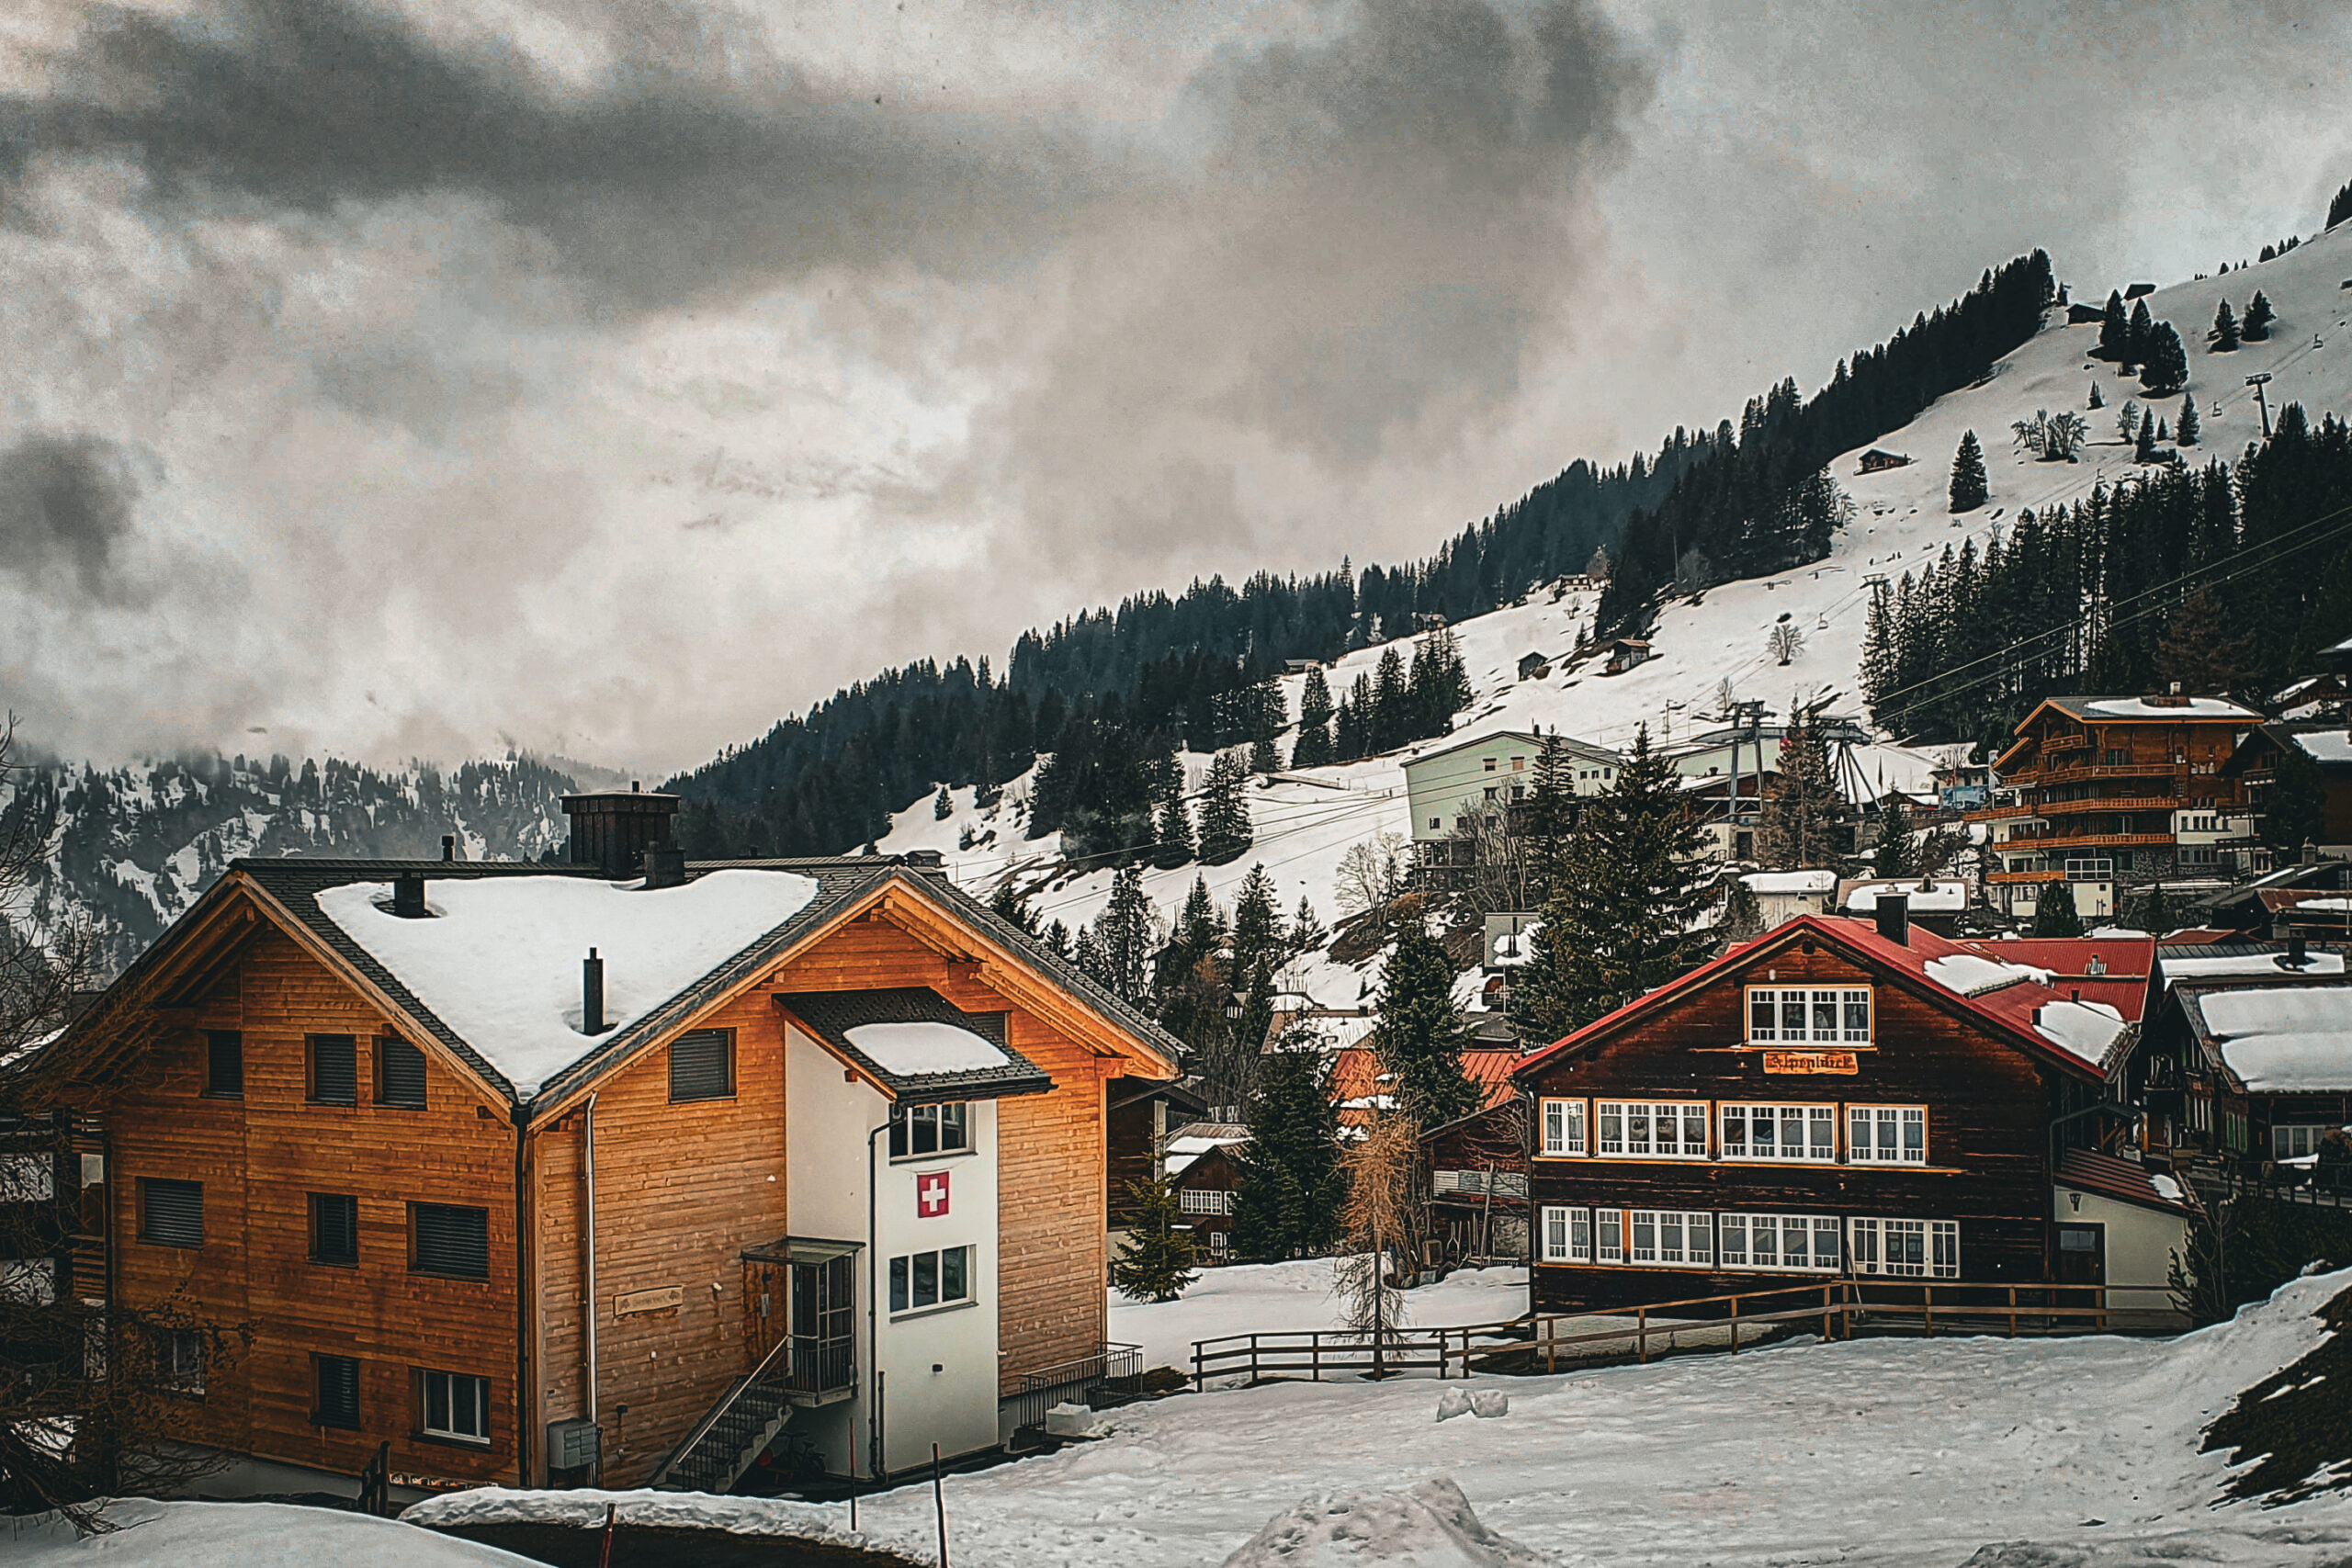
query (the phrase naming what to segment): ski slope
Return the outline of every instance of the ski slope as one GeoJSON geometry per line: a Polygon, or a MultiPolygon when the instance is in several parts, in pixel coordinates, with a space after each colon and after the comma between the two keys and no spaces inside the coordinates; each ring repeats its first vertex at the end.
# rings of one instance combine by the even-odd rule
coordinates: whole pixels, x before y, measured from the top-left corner
{"type": "MultiPolygon", "coordinates": [[[[1858,675],[1871,574],[1915,571],[1972,536],[1980,549],[2022,509],[2066,504],[2140,471],[2114,421],[2140,384],[2087,355],[2098,344],[2098,323],[2069,326],[2054,309],[2040,334],[2000,362],[1986,380],[1938,400],[1909,425],[1869,445],[1913,457],[1911,465],[1861,475],[1859,448],[1835,458],[1830,470],[1854,508],[1826,559],[1785,575],[1725,584],[1662,608],[1650,637],[1657,658],[1618,677],[1600,676],[1599,662],[1521,682],[1516,664],[1523,653],[1565,654],[1593,616],[1595,594],[1535,595],[1454,627],[1476,694],[1450,736],[1375,759],[1295,773],[1250,795],[1258,842],[1237,864],[1145,874],[1145,887],[1164,915],[1178,908],[1197,874],[1225,904],[1254,862],[1275,876],[1286,916],[1304,893],[1329,926],[1341,914],[1333,890],[1347,847],[1382,833],[1409,835],[1401,764],[1419,752],[1498,730],[1545,728],[1621,750],[1645,726],[1655,744],[1712,728],[1724,691],[1784,713],[1793,699],[1836,694],[1831,711],[1860,715],[1858,675]],[[2010,425],[2041,409],[2083,412],[2091,439],[2076,463],[2042,463],[2011,448],[2010,425]],[[1970,429],[1984,446],[1990,488],[1987,504],[1964,517],[1950,515],[1945,496],[1953,450],[1970,429]],[[1770,628],[1784,615],[1804,633],[1804,647],[1783,667],[1766,649],[1770,628]],[[2107,406],[2085,407],[2095,379],[2107,406]]],[[[2245,377],[2267,371],[2271,413],[2300,401],[2311,416],[2352,414],[2352,222],[2343,224],[2271,262],[2155,290],[2146,303],[2182,335],[2204,429],[2188,459],[2234,458],[2261,435],[2260,412],[2245,377]],[[2223,355],[2204,343],[2218,301],[2226,297],[2239,315],[2258,288],[2278,311],[2271,337],[2223,355]]],[[[1046,878],[1060,857],[1056,837],[1023,841],[1016,810],[1030,781],[1024,776],[987,811],[961,790],[952,817],[936,821],[928,796],[895,818],[882,850],[939,849],[959,883],[983,897],[1008,874],[1036,891],[1035,909],[1077,929],[1107,902],[1111,872],[1046,878]]],[[[1871,789],[1924,787],[1933,760],[1926,751],[1884,743],[1856,750],[1871,789]]],[[[1327,1005],[1352,1005],[1367,976],[1313,953],[1283,978],[1327,1005]]],[[[1326,671],[1334,697],[1377,666],[1382,648],[1356,649],[1326,671]]],[[[2111,285],[2073,279],[2076,299],[2103,301],[2111,285]]],[[[1305,676],[1283,679],[1290,712],[1296,714],[1305,676]]],[[[2149,405],[2177,423],[2178,397],[2149,405]]],[[[1192,755],[1185,763],[1196,780],[1209,759],[1192,755]]]]}

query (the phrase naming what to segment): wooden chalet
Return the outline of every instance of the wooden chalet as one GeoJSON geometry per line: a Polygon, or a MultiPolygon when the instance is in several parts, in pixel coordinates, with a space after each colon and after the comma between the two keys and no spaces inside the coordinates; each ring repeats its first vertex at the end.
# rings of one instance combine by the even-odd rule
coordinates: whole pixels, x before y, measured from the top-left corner
{"type": "Polygon", "coordinates": [[[2237,1177],[2293,1182],[2319,1158],[2321,1143],[2352,1125],[2352,976],[2344,974],[2343,954],[2298,952],[2276,955],[2290,967],[2267,973],[2210,974],[2173,981],[2132,1054],[2130,1071],[2147,1107],[2146,1136],[2151,1155],[2182,1167],[2204,1166],[2237,1177]]]}
{"type": "Polygon", "coordinates": [[[1205,1118],[1209,1106],[1197,1079],[1155,1080],[1139,1078],[1114,1084],[1106,1107],[1107,1211],[1114,1231],[1131,1217],[1133,1204],[1127,1191],[1131,1182],[1158,1179],[1165,1174],[1164,1152],[1176,1129],[1205,1118]]]}
{"type": "Polygon", "coordinates": [[[1620,637],[1608,641],[1609,657],[1601,673],[1611,676],[1624,672],[1646,661],[1654,656],[1650,641],[1641,638],[1620,637]]]}
{"type": "Polygon", "coordinates": [[[1487,1103],[1476,1112],[1426,1131],[1420,1138],[1426,1172],[1432,1266],[1498,1262],[1524,1263],[1528,1258],[1528,1180],[1525,1107],[1505,1077],[1499,1097],[1490,1091],[1487,1103]]]}
{"type": "MultiPolygon", "coordinates": [[[[2308,764],[2318,778],[2322,797],[2319,843],[2334,846],[2352,845],[2352,728],[2340,720],[2265,723],[2247,729],[2222,768],[2222,776],[2242,783],[2255,815],[2259,819],[2282,762],[2291,756],[2308,764]]],[[[2334,684],[2338,679],[2332,674],[2320,679],[2334,684]]]]}
{"type": "Polygon", "coordinates": [[[1165,1158],[1170,1186],[1177,1195],[1182,1227],[1192,1236],[1201,1263],[1218,1266],[1232,1261],[1231,1232],[1239,1173],[1233,1153],[1250,1141],[1247,1125],[1203,1122],[1179,1128],[1170,1141],[1165,1158]]]}
{"type": "Polygon", "coordinates": [[[571,797],[573,865],[292,859],[239,861],[48,1051],[41,1067],[77,1084],[102,1118],[107,1297],[149,1305],[171,1298],[254,1336],[236,1366],[191,1372],[186,1435],[245,1459],[220,1487],[311,1491],[356,1474],[382,1450],[400,1486],[648,1483],[724,1491],[774,1441],[805,1445],[831,1473],[870,1476],[998,1444],[1005,1397],[1099,1357],[1105,1338],[1105,1100],[1115,1080],[1173,1077],[1177,1043],[929,868],[897,857],[687,864],[664,843],[674,797],[628,794],[571,797]]]}
{"type": "MultiPolygon", "coordinates": [[[[2177,1242],[2186,1206],[2093,1219],[2083,1213],[2084,1189],[2060,1185],[2068,1150],[2110,1155],[2122,1145],[2128,1111],[2112,1102],[2109,1077],[2137,1015],[2057,981],[2014,942],[1956,942],[1911,924],[1901,897],[1879,897],[1873,921],[1804,914],[1525,1059],[1514,1077],[1532,1100],[1532,1308],[1542,1311],[1658,1302],[1853,1276],[1998,1283],[2104,1282],[2118,1309],[2166,1311],[2165,1279],[2141,1244],[2109,1247],[2107,1228],[2148,1224],[2177,1242]]],[[[2144,953],[2109,961],[2146,982],[2144,953]]]]}
{"type": "Polygon", "coordinates": [[[2225,771],[2243,732],[2264,722],[2261,715],[2222,699],[2172,693],[2148,696],[2063,696],[2045,699],[2017,728],[2013,743],[1992,764],[1998,782],[1992,803],[1965,815],[1989,826],[1987,895],[2013,917],[2033,913],[2042,890],[2061,881],[2071,886],[2078,913],[2101,919],[2118,915],[2126,893],[2158,884],[2178,894],[2223,886],[2250,852],[2252,827],[2244,779],[2225,771]]]}
{"type": "Polygon", "coordinates": [[[1872,448],[1864,452],[1858,460],[1858,471],[1863,474],[1874,473],[1910,465],[1914,460],[1910,456],[1872,448]]]}

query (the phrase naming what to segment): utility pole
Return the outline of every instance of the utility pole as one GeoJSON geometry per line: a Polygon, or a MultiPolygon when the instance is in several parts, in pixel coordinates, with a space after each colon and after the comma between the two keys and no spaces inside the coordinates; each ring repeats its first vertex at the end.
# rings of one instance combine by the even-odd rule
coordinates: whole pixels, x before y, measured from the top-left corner
{"type": "Polygon", "coordinates": [[[2269,439],[2272,434],[2264,386],[2273,378],[2270,373],[2264,372],[2248,376],[2245,382],[2255,389],[2261,415],[2261,420],[2265,440],[2269,439]]]}
{"type": "MultiPolygon", "coordinates": [[[[1738,840],[1737,829],[1744,807],[1741,784],[1741,722],[1744,717],[1751,727],[1760,728],[1764,704],[1755,699],[1729,704],[1726,717],[1730,720],[1733,770],[1732,791],[1729,814],[1730,831],[1726,858],[1736,860],[1738,840]]],[[[1760,732],[1757,739],[1760,797],[1760,776],[1762,770],[1760,732]]]]}

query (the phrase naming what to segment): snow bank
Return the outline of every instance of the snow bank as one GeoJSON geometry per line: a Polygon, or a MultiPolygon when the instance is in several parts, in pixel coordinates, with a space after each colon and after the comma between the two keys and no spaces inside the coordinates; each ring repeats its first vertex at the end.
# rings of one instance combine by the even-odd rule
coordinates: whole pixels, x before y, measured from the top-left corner
{"type": "Polygon", "coordinates": [[[130,1499],[109,1506],[106,1516],[119,1528],[111,1532],[77,1540],[73,1526],[61,1520],[14,1520],[0,1537],[0,1558],[39,1568],[64,1568],[86,1562],[99,1568],[526,1568],[532,1560],[465,1540],[435,1535],[409,1524],[350,1512],[262,1503],[206,1503],[130,1499]]]}
{"type": "MultiPolygon", "coordinates": [[[[1334,1292],[1334,1259],[1326,1258],[1262,1265],[1232,1265],[1204,1269],[1178,1302],[1136,1304],[1110,1293],[1110,1339],[1142,1346],[1148,1365],[1190,1370],[1193,1341],[1231,1334],[1328,1329],[1341,1326],[1341,1306],[1334,1292]]],[[[1453,1326],[1513,1320],[1528,1311],[1527,1275],[1522,1267],[1459,1270],[1442,1281],[1403,1292],[1405,1322],[1411,1326],[1453,1326]]]]}
{"type": "Polygon", "coordinates": [[[2352,987],[2271,987],[2208,993],[2199,999],[2200,1011],[2228,1066],[2252,1091],[2334,1093],[2352,1090],[2352,987]]]}
{"type": "Polygon", "coordinates": [[[581,1034],[582,963],[593,947],[604,960],[606,1023],[619,1029],[639,1020],[803,909],[820,890],[815,880],[789,873],[740,869],[709,873],[680,886],[653,890],[572,876],[445,879],[429,883],[428,919],[401,919],[389,913],[390,886],[366,882],[328,889],[316,896],[321,909],[528,1098],[547,1080],[590,1051],[597,1038],[581,1034]]]}
{"type": "Polygon", "coordinates": [[[2013,985],[2028,982],[2049,985],[2053,977],[2050,971],[2033,966],[2006,963],[1969,953],[1954,953],[1929,960],[1924,966],[1928,977],[1962,997],[1976,998],[2013,985]]]}
{"type": "Polygon", "coordinates": [[[1451,1480],[1440,1476],[1402,1491],[1340,1491],[1308,1497],[1269,1521],[1258,1534],[1225,1560],[1225,1568],[1341,1568],[1345,1565],[1380,1563],[1404,1568],[1544,1568],[1548,1560],[1487,1529],[1476,1517],[1462,1489],[1451,1480]]]}
{"type": "Polygon", "coordinates": [[[1916,881],[1900,879],[1864,884],[1849,889],[1842,908],[1858,914],[1874,913],[1881,894],[1905,896],[1910,913],[1958,913],[1967,908],[1967,886],[1960,881],[1935,881],[1928,891],[1921,891],[1916,881]]]}
{"type": "Polygon", "coordinates": [[[538,1523],[593,1529],[603,1525],[607,1504],[616,1505],[619,1523],[643,1527],[709,1529],[741,1535],[778,1537],[842,1547],[864,1547],[867,1537],[847,1529],[845,1505],[820,1505],[776,1499],[642,1489],[625,1491],[574,1490],[547,1491],[483,1487],[436,1495],[412,1506],[400,1516],[402,1523],[440,1527],[538,1523]]]}
{"type": "Polygon", "coordinates": [[[985,1070],[1013,1066],[1012,1059],[994,1043],[971,1031],[939,1020],[860,1024],[844,1031],[849,1043],[874,1061],[883,1071],[905,1077],[985,1070]]]}
{"type": "Polygon", "coordinates": [[[2049,1003],[2038,1010],[2034,1024],[2035,1031],[2045,1039],[2094,1066],[2103,1062],[2109,1048],[2126,1026],[2120,1010],[2103,1003],[2065,1000],[2049,1003]]]}

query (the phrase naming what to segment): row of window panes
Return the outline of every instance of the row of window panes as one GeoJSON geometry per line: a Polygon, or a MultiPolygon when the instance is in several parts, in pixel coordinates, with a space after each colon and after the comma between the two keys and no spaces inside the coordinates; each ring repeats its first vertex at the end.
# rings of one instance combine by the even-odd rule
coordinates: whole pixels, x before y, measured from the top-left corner
{"type": "MultiPolygon", "coordinates": [[[[412,1369],[416,1400],[415,1420],[423,1436],[481,1446],[490,1444],[490,1380],[483,1377],[423,1369],[412,1369]]],[[[357,1431],[362,1427],[360,1364],[354,1357],[314,1355],[314,1425],[357,1431]]]]}
{"type": "Polygon", "coordinates": [[[1229,1190],[1185,1189],[1180,1192],[1180,1212],[1188,1214],[1228,1214],[1232,1213],[1235,1193],[1229,1190]]]}
{"type": "MultiPolygon", "coordinates": [[[[488,1210],[481,1207],[412,1202],[407,1204],[410,1272],[461,1279],[489,1279],[488,1210]]],[[[189,1248],[201,1247],[204,1238],[203,1184],[196,1181],[153,1178],[140,1180],[140,1240],[158,1245],[189,1248]]],[[[308,1195],[309,1258],[316,1264],[352,1267],[359,1262],[357,1197],[347,1194],[311,1193],[308,1195]]]]}
{"type": "Polygon", "coordinates": [[[1697,1267],[1743,1271],[1838,1272],[1894,1277],[1957,1279],[1960,1271],[1958,1224],[1951,1221],[1837,1216],[1545,1206],[1541,1220],[1541,1262],[1607,1265],[1697,1267]]]}
{"type": "MultiPolygon", "coordinates": [[[[1593,1101],[1590,1110],[1592,1137],[1588,1138],[1588,1103],[1580,1100],[1546,1100],[1542,1102],[1541,1157],[1623,1156],[1700,1160],[1709,1158],[1709,1101],[1593,1101]]],[[[1837,1129],[1842,1107],[1835,1103],[1722,1104],[1714,1107],[1720,1158],[1729,1161],[1838,1163],[1837,1129]]],[[[1927,1156],[1925,1107],[1846,1103],[1847,1163],[1925,1164],[1927,1156]]]]}
{"type": "Polygon", "coordinates": [[[894,1107],[890,1126],[889,1145],[891,1158],[909,1158],[967,1151],[971,1147],[969,1104],[963,1102],[894,1107]]]}
{"type": "Polygon", "coordinates": [[[1747,1040],[1758,1043],[1869,1044],[1872,1038],[1871,993],[1868,987],[1761,987],[1747,988],[1747,1040]]]}
{"type": "Polygon", "coordinates": [[[889,1310],[895,1314],[958,1303],[972,1299],[971,1247],[967,1246],[923,1251],[889,1259],[889,1310]]]}
{"type": "MultiPolygon", "coordinates": [[[[673,1101],[730,1098],[733,1094],[733,1031],[709,1030],[681,1035],[669,1049],[673,1101]]],[[[305,1097],[310,1103],[338,1106],[357,1105],[357,1037],[350,1034],[306,1035],[305,1097]]],[[[395,1036],[384,1035],[375,1038],[375,1104],[387,1109],[427,1109],[427,1076],[424,1054],[418,1047],[395,1036]]],[[[245,1091],[242,1033],[232,1031],[207,1032],[205,1097],[241,1099],[245,1091]]]]}
{"type": "Polygon", "coordinates": [[[2276,1125],[2271,1129],[2272,1158],[2281,1160],[2305,1157],[2317,1154],[2321,1144],[2335,1127],[2326,1124],[2296,1124],[2292,1125],[2276,1125]]]}

